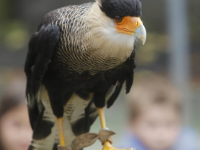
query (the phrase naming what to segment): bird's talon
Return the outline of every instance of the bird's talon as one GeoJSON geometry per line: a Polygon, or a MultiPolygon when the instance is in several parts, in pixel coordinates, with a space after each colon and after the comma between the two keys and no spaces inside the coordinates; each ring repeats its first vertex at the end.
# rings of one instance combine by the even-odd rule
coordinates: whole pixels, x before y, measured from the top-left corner
{"type": "Polygon", "coordinates": [[[111,144],[113,144],[113,142],[110,136],[109,139],[107,141],[111,144]]]}
{"type": "Polygon", "coordinates": [[[68,148],[61,145],[56,146],[58,147],[58,150],[72,150],[68,148]]]}
{"type": "Polygon", "coordinates": [[[102,143],[103,146],[105,142],[110,142],[108,143],[112,144],[111,136],[115,134],[113,131],[109,130],[104,128],[105,129],[101,129],[99,133],[99,138],[102,143]]]}
{"type": "Polygon", "coordinates": [[[108,142],[108,141],[104,143],[104,146],[102,150],[134,150],[132,148],[130,149],[118,149],[113,147],[110,142],[108,142]]]}

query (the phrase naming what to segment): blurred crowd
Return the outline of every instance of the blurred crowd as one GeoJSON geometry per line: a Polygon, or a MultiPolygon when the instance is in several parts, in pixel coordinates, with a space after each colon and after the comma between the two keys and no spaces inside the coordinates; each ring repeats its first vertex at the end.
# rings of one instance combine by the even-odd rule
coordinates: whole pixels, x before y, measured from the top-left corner
{"type": "Polygon", "coordinates": [[[2,95],[0,99],[0,150],[28,150],[28,148],[32,139],[32,130],[30,126],[28,114],[28,111],[25,99],[25,86],[26,84],[25,75],[22,73],[11,79],[7,86],[6,86],[2,95]]]}

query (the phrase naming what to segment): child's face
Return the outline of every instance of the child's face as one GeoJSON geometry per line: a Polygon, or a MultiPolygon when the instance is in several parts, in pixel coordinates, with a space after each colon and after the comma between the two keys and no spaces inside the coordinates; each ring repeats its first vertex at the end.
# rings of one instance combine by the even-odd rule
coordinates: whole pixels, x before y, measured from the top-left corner
{"type": "Polygon", "coordinates": [[[144,112],[134,121],[132,121],[131,126],[132,130],[134,133],[147,148],[153,150],[166,150],[171,147],[175,143],[181,128],[180,114],[179,114],[173,109],[169,107],[161,106],[153,106],[144,110],[144,112]]]}
{"type": "Polygon", "coordinates": [[[32,130],[29,123],[28,115],[28,111],[26,105],[21,105],[8,112],[1,118],[0,122],[0,126],[1,138],[3,146],[6,150],[27,150],[32,139],[32,130]]]}

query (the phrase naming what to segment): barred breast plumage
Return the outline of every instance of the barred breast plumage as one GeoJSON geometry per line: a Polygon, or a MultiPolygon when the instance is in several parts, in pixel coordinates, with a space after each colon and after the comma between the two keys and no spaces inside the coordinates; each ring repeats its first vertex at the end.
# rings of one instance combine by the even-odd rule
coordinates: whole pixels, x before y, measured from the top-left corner
{"type": "Polygon", "coordinates": [[[108,41],[105,35],[100,35],[99,29],[99,24],[102,18],[96,15],[95,16],[95,12],[101,11],[100,10],[96,3],[89,3],[87,4],[70,6],[61,8],[53,11],[47,14],[44,18],[43,23],[47,22],[51,22],[52,25],[59,25],[61,32],[57,53],[52,61],[55,61],[56,66],[54,66],[56,70],[62,71],[59,74],[62,76],[66,76],[71,72],[69,71],[74,71],[80,74],[86,71],[93,75],[100,71],[105,71],[113,68],[125,61],[129,57],[133,50],[134,42],[132,42],[131,48],[127,48],[125,44],[124,47],[117,46],[117,43],[112,43],[112,41],[108,41]],[[112,48],[106,43],[113,44],[112,48]],[[91,22],[91,20],[95,20],[96,18],[96,22],[91,22]],[[66,72],[66,65],[68,70],[66,72]],[[116,53],[112,52],[116,50],[116,53]]]}

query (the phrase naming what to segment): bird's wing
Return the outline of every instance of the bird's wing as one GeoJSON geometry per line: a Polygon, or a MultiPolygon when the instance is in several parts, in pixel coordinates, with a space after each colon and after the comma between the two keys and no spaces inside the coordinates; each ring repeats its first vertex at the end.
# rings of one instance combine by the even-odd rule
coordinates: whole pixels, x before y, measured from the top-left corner
{"type": "Polygon", "coordinates": [[[123,82],[118,82],[116,86],[115,85],[115,90],[114,91],[110,97],[107,103],[107,108],[109,108],[113,105],[115,101],[118,97],[121,91],[123,84],[123,82]]]}
{"type": "MultiPolygon", "coordinates": [[[[136,66],[135,63],[135,51],[133,51],[130,57],[122,64],[113,70],[112,71],[112,72],[116,72],[116,70],[124,70],[121,72],[126,72],[126,75],[121,76],[121,79],[116,83],[114,88],[115,88],[113,93],[112,91],[112,95],[109,98],[107,102],[107,107],[110,108],[114,103],[118,97],[120,93],[124,82],[126,82],[126,91],[127,95],[129,93],[133,83],[134,77],[134,70],[136,66]]],[[[136,49],[136,46],[133,48],[136,49]]]]}
{"type": "Polygon", "coordinates": [[[44,109],[42,104],[38,98],[37,96],[39,91],[42,80],[45,73],[52,58],[53,53],[55,52],[58,44],[60,35],[60,31],[59,27],[55,25],[48,24],[46,25],[42,25],[38,31],[32,37],[29,44],[29,49],[26,60],[25,66],[25,70],[27,78],[27,87],[26,91],[28,104],[29,113],[31,125],[33,129],[37,126],[38,120],[42,118],[42,116],[44,109]]]}

